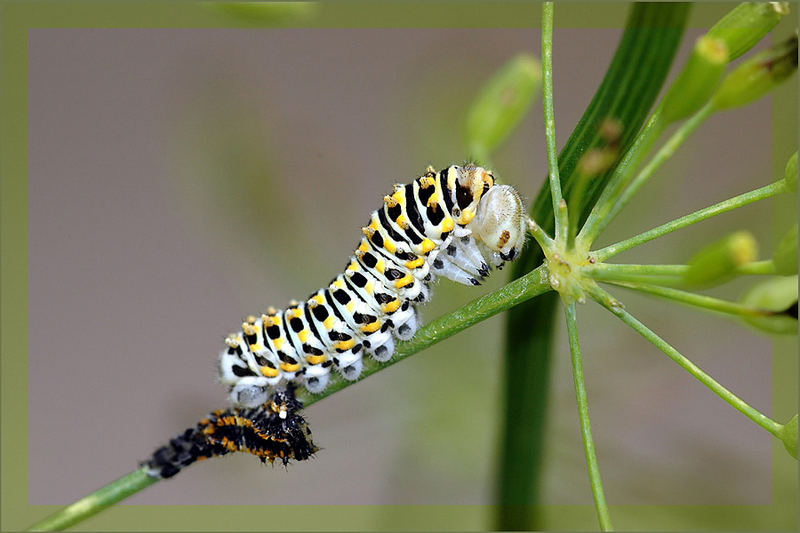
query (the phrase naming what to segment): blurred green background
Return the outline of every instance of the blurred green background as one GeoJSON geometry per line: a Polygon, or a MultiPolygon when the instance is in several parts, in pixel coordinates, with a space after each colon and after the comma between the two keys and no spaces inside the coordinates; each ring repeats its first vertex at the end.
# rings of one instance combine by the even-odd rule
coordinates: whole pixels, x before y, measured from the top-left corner
{"type": "MultiPolygon", "coordinates": [[[[519,51],[539,55],[538,19],[524,28],[31,29],[29,33],[29,304],[28,501],[32,504],[66,504],[130,470],[156,446],[226,400],[223,388],[215,383],[215,357],[226,332],[234,331],[245,315],[307,295],[340,271],[358,239],[358,230],[392,185],[420,174],[428,163],[440,168],[470,156],[463,144],[464,112],[486,79],[519,51]]],[[[311,407],[306,414],[322,450],[315,460],[288,468],[262,468],[253,457],[240,456],[205,462],[130,499],[133,504],[490,505],[498,425],[501,315],[311,407]]],[[[793,471],[772,472],[770,438],[597,307],[588,304],[579,310],[585,371],[601,473],[611,505],[768,505],[777,492],[794,486],[793,471]]],[[[775,114],[769,100],[713,118],[610,227],[601,246],[777,178],[794,142],[773,138],[775,114]]],[[[730,322],[618,291],[630,311],[751,404],[769,414],[773,390],[770,340],[730,322]]],[[[588,505],[591,501],[578,430],[565,336],[560,327],[554,366],[544,485],[545,505],[588,505]]],[[[557,138],[562,144],[598,86],[621,32],[613,27],[589,27],[556,27],[554,46],[557,138]]],[[[766,258],[791,213],[791,201],[752,206],[627,253],[619,262],[682,262],[710,239],[746,227],[757,235],[766,258]]],[[[532,199],[547,171],[539,103],[493,158],[496,175],[532,199]]],[[[484,288],[472,289],[442,281],[422,317],[433,318],[505,282],[501,271],[484,288]]],[[[682,63],[701,27],[730,6],[719,5],[699,13],[675,61],[682,63]]],[[[402,512],[380,507],[365,523],[374,528],[391,527],[402,512]]],[[[613,10],[624,21],[625,5],[599,6],[598,24],[613,10]]],[[[736,298],[746,286],[734,283],[714,293],[736,298]]],[[[228,12],[209,10],[219,25],[237,24],[228,12]]],[[[795,101],[793,86],[781,88],[783,101],[795,101]]],[[[784,343],[782,357],[793,355],[795,341],[784,343]]],[[[489,511],[473,527],[489,528],[489,511]]],[[[700,517],[680,527],[705,527],[700,517]]]]}

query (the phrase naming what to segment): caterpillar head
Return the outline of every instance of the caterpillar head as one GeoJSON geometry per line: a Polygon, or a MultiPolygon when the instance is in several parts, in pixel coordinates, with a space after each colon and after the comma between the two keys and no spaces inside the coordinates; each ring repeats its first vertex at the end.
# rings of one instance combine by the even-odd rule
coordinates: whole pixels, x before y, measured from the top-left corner
{"type": "Polygon", "coordinates": [[[451,192],[454,205],[452,211],[453,218],[457,224],[466,225],[474,218],[481,198],[494,186],[494,179],[492,173],[483,168],[470,163],[462,166],[453,165],[448,169],[447,180],[448,188],[451,192]]]}
{"type": "Polygon", "coordinates": [[[495,265],[500,266],[505,261],[511,261],[518,256],[525,242],[527,231],[527,224],[525,207],[518,193],[513,187],[505,185],[491,187],[481,199],[477,207],[477,212],[469,227],[475,237],[492,252],[492,258],[495,265]]]}

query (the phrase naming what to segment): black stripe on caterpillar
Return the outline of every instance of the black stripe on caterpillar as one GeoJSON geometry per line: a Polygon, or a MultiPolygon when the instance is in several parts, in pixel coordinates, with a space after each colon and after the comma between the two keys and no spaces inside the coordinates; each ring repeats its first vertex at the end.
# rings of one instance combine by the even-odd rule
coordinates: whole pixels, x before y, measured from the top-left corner
{"type": "Polygon", "coordinates": [[[189,428],[158,449],[143,463],[149,476],[159,478],[169,478],[196,461],[237,452],[249,453],[258,457],[264,463],[273,463],[276,459],[286,465],[292,460],[299,461],[309,459],[318,449],[313,442],[311,432],[299,412],[302,406],[295,398],[292,386],[274,391],[263,405],[255,408],[233,408],[215,411],[199,422],[195,427],[189,428]]]}
{"type": "Polygon", "coordinates": [[[498,268],[517,257],[526,239],[527,219],[523,203],[518,193],[508,185],[496,185],[492,172],[471,164],[454,165],[437,172],[430,166],[424,175],[407,184],[395,185],[392,194],[384,197],[384,205],[372,213],[369,224],[362,228],[363,237],[342,274],[301,302],[294,301],[284,310],[269,309],[259,317],[249,315],[242,325],[242,332],[229,335],[219,359],[220,381],[229,387],[232,402],[240,406],[255,407],[264,403],[270,391],[284,381],[302,383],[311,393],[321,392],[327,385],[332,367],[337,369],[346,380],[355,380],[360,376],[364,352],[381,363],[389,360],[394,350],[394,339],[409,340],[419,327],[415,306],[431,298],[430,285],[438,275],[466,285],[478,285],[490,273],[490,265],[498,268]]]}

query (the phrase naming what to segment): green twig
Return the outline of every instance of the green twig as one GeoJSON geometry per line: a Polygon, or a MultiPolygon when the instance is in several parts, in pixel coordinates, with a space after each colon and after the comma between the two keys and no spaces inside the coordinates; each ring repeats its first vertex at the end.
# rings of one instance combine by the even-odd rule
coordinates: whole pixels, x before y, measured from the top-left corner
{"type": "Polygon", "coordinates": [[[593,286],[587,288],[592,298],[609,310],[643,337],[659,349],[704,385],[730,405],[743,414],[752,421],[770,433],[779,438],[783,425],[776,422],[752,407],[707,374],[665,341],[626,311],[621,303],[599,287],[593,286]]]}
{"type": "Polygon", "coordinates": [[[656,153],[651,160],[647,163],[616,200],[607,215],[598,219],[596,227],[589,238],[596,236],[606,227],[627,204],[636,193],[652,176],[659,167],[674,154],[677,150],[691,135],[713,112],[711,105],[707,104],[682,124],[656,153]]]}
{"type": "MultiPolygon", "coordinates": [[[[372,360],[365,360],[362,378],[381,370],[504,310],[550,290],[546,268],[541,266],[528,274],[511,282],[503,287],[474,300],[457,310],[438,318],[420,329],[411,341],[398,343],[392,360],[387,363],[378,363],[372,360]]],[[[159,478],[151,478],[140,468],[103,487],[32,526],[31,530],[42,531],[63,529],[82,521],[157,482],[159,478]]],[[[304,390],[298,392],[298,399],[307,407],[355,383],[339,379],[333,381],[322,393],[312,394],[304,390]]]]}
{"type": "Polygon", "coordinates": [[[770,275],[775,274],[775,267],[772,259],[767,260],[755,261],[739,266],[736,270],[736,274],[747,275],[770,275]]]}
{"type": "Polygon", "coordinates": [[[781,193],[785,191],[785,183],[780,181],[740,195],[684,216],[640,234],[630,238],[608,246],[592,253],[593,257],[599,262],[607,259],[621,252],[642,244],[677,230],[709,218],[781,193]]]}
{"type": "Polygon", "coordinates": [[[628,182],[633,172],[655,142],[663,130],[664,125],[660,118],[660,113],[657,109],[637,137],[616,168],[607,185],[594,205],[585,222],[575,239],[576,247],[580,249],[589,249],[589,248],[599,232],[598,226],[611,209],[614,201],[628,182]]]}
{"type": "MultiPolygon", "coordinates": [[[[529,530],[543,528],[539,509],[545,438],[549,410],[551,355],[555,308],[558,299],[552,292],[512,308],[507,314],[504,355],[501,439],[498,451],[497,516],[492,529],[509,530],[529,530]]],[[[612,120],[624,126],[618,143],[620,154],[627,151],[648,115],[667,75],[688,19],[690,5],[686,3],[665,3],[644,2],[631,4],[624,31],[601,83],[561,151],[558,164],[564,195],[569,198],[577,183],[577,164],[585,152],[605,143],[597,128],[605,120],[612,120]]],[[[551,196],[548,183],[543,183],[529,213],[552,235],[554,229],[551,196]]],[[[582,221],[613,173],[609,170],[596,176],[588,183],[580,212],[575,212],[577,221],[582,221]]],[[[542,263],[542,252],[537,246],[528,246],[512,266],[513,277],[521,276],[542,263]]]]}
{"type": "Polygon", "coordinates": [[[581,356],[578,335],[575,303],[564,304],[565,314],[569,341],[574,383],[582,438],[591,488],[600,526],[603,531],[609,531],[613,530],[611,523],[600,476],[591,430],[591,426],[589,417],[587,396],[584,383],[581,356]]]}
{"type": "Polygon", "coordinates": [[[774,312],[708,296],[689,292],[677,289],[639,282],[610,281],[609,283],[622,287],[635,290],[708,311],[721,313],[735,317],[773,316],[774,312]]]}
{"type": "Polygon", "coordinates": [[[549,181],[553,206],[553,211],[555,215],[555,241],[566,242],[568,228],[569,226],[567,208],[562,196],[556,147],[553,99],[552,41],[553,27],[553,15],[554,7],[553,2],[545,2],[542,7],[542,86],[546,144],[549,172],[549,181]]]}
{"type": "Polygon", "coordinates": [[[28,531],[57,531],[65,529],[86,519],[157,482],[159,479],[148,476],[144,468],[140,468],[120,478],[31,526],[28,531]]]}

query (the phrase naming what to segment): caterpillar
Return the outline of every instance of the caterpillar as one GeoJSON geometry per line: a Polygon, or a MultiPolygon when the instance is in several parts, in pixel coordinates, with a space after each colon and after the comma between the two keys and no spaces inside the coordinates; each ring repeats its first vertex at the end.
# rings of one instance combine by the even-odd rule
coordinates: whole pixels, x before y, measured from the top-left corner
{"type": "Polygon", "coordinates": [[[148,476],[156,478],[170,478],[192,463],[208,458],[225,455],[232,452],[245,452],[259,457],[262,463],[273,463],[276,459],[287,465],[290,460],[306,460],[319,450],[312,440],[311,432],[299,412],[302,406],[295,398],[292,386],[274,391],[265,403],[255,408],[231,408],[215,411],[199,422],[195,427],[189,428],[155,451],[143,464],[148,476]]]}
{"type": "Polygon", "coordinates": [[[439,276],[467,285],[478,285],[490,273],[490,265],[499,268],[518,256],[526,238],[527,220],[522,199],[512,186],[496,184],[492,171],[470,164],[452,165],[438,172],[432,167],[410,183],[396,185],[381,207],[373,212],[354,253],[347,262],[344,272],[302,302],[292,301],[285,310],[270,308],[259,316],[248,316],[241,326],[241,331],[227,336],[225,349],[219,354],[219,381],[228,387],[230,400],[237,407],[255,408],[267,402],[269,395],[284,382],[301,384],[313,394],[326,389],[333,367],[347,380],[356,380],[362,372],[362,358],[365,353],[378,362],[389,361],[394,351],[394,339],[409,340],[415,333],[419,324],[416,306],[431,299],[431,283],[439,276]]]}

